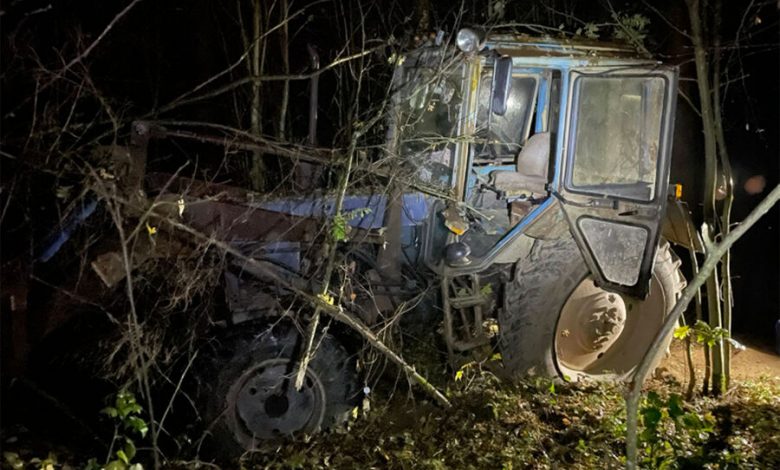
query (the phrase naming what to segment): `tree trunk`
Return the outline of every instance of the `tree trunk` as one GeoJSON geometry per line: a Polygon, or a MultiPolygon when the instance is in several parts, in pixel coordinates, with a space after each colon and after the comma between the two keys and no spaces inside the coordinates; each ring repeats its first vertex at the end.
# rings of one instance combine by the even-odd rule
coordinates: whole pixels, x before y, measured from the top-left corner
{"type": "MultiPolygon", "coordinates": [[[[257,77],[261,75],[262,69],[262,45],[261,32],[263,5],[261,0],[254,0],[253,7],[251,47],[253,48],[251,58],[251,75],[257,77]]],[[[262,136],[262,95],[261,82],[256,80],[252,82],[252,101],[250,119],[250,129],[252,134],[258,136],[262,136]]],[[[258,150],[254,150],[252,154],[252,162],[250,175],[252,186],[255,191],[262,191],[264,188],[265,166],[262,152],[258,150]]]]}
{"type": "MultiPolygon", "coordinates": [[[[289,61],[289,50],[288,13],[288,4],[287,0],[282,0],[281,5],[280,13],[282,25],[280,35],[280,51],[282,62],[283,74],[288,76],[290,72],[289,61]]],[[[279,114],[279,120],[277,136],[280,141],[286,140],[286,124],[289,99],[290,85],[289,80],[283,80],[282,99],[279,114]]]]}
{"type": "MultiPolygon", "coordinates": [[[[704,220],[714,231],[718,224],[716,217],[716,194],[718,178],[717,149],[715,126],[711,96],[711,89],[709,75],[710,68],[706,53],[699,0],[686,0],[689,12],[691,27],[691,37],[693,42],[703,130],[704,135],[705,161],[704,220]]],[[[712,271],[711,275],[706,284],[709,323],[712,328],[722,327],[722,321],[720,297],[720,288],[717,271],[712,271]]],[[[716,395],[725,391],[725,377],[724,377],[722,340],[718,340],[711,349],[712,361],[712,390],[716,395]]]]}
{"type": "MultiPolygon", "coordinates": [[[[721,106],[721,44],[720,33],[722,0],[717,0],[715,4],[713,26],[713,90],[712,98],[715,129],[718,152],[723,178],[723,187],[725,194],[722,204],[720,218],[720,230],[722,236],[726,236],[730,230],[730,218],[734,197],[733,174],[725,141],[723,126],[723,116],[721,106]]],[[[730,251],[726,251],[721,261],[722,296],[723,306],[723,327],[731,334],[733,299],[733,292],[731,286],[730,261],[730,251]]],[[[730,385],[730,342],[723,342],[725,387],[730,385]]]]}

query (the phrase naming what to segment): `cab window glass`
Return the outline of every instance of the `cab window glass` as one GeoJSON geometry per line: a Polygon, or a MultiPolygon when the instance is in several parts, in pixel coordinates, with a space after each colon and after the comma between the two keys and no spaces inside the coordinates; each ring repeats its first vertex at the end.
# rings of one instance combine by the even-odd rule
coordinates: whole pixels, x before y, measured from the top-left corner
{"type": "Polygon", "coordinates": [[[398,126],[400,134],[400,151],[406,166],[414,175],[410,175],[421,184],[441,189],[449,188],[452,184],[453,171],[455,167],[455,154],[462,100],[462,92],[461,88],[463,71],[462,67],[446,70],[422,67],[410,67],[405,70],[400,95],[398,126]]]}
{"type": "Polygon", "coordinates": [[[573,167],[570,179],[572,189],[648,201],[654,199],[664,101],[665,81],[659,76],[641,77],[589,77],[581,76],[576,81],[578,97],[574,118],[573,167]]]}
{"type": "Polygon", "coordinates": [[[506,113],[502,116],[490,113],[490,95],[492,80],[492,69],[487,74],[483,75],[480,82],[477,112],[476,138],[477,142],[475,158],[486,160],[506,159],[511,160],[516,156],[527,136],[534,109],[535,97],[538,83],[536,77],[525,75],[513,75],[511,89],[508,97],[506,113]]]}

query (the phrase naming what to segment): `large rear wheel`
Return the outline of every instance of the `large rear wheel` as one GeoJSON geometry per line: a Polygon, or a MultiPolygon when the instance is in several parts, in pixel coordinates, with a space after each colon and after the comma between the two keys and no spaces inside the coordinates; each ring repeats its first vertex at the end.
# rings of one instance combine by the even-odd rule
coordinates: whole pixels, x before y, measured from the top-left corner
{"type": "Polygon", "coordinates": [[[513,377],[532,375],[566,378],[572,380],[587,379],[616,380],[624,378],[638,365],[685,286],[685,280],[679,270],[679,262],[666,241],[661,244],[656,257],[649,295],[644,300],[614,293],[596,286],[574,241],[567,239],[554,241],[536,241],[528,259],[518,265],[514,281],[507,285],[504,308],[499,316],[501,333],[500,344],[506,370],[513,377]]]}

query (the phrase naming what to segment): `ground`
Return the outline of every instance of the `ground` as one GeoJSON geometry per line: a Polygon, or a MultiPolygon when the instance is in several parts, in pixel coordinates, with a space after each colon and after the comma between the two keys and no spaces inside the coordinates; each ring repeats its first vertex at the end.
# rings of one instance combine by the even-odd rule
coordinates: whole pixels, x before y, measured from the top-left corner
{"type": "MultiPolygon", "coordinates": [[[[453,411],[443,410],[424,400],[395,397],[392,405],[381,405],[367,413],[359,412],[349,432],[332,434],[316,441],[275,448],[245,456],[244,464],[258,468],[466,468],[618,468],[623,466],[625,422],[621,389],[613,385],[595,384],[555,384],[541,379],[510,387],[495,379],[487,369],[466,368],[460,380],[450,382],[447,391],[454,404],[453,411]]],[[[658,374],[650,381],[641,414],[645,425],[641,440],[642,468],[780,468],[780,357],[750,347],[734,356],[733,387],[720,399],[697,396],[687,403],[682,400],[687,374],[682,343],[675,341],[658,374]]],[[[702,352],[696,351],[698,379],[701,384],[702,352]]]]}
{"type": "MultiPolygon", "coordinates": [[[[780,377],[780,355],[776,354],[769,346],[744,341],[745,350],[736,352],[732,357],[732,376],[735,382],[758,379],[763,376],[772,377],[780,377]]],[[[670,349],[670,356],[660,365],[659,371],[668,373],[681,382],[687,381],[688,373],[685,358],[685,349],[682,342],[674,341],[670,349]]],[[[704,367],[704,356],[702,347],[693,347],[692,351],[695,366],[697,370],[702,371],[704,367]]],[[[701,371],[698,379],[701,380],[701,371]]]]}
{"type": "MultiPolygon", "coordinates": [[[[224,468],[382,468],[415,469],[619,468],[623,466],[625,422],[621,387],[602,384],[562,384],[540,379],[510,386],[498,380],[492,373],[499,361],[467,366],[460,375],[440,372],[441,384],[454,405],[449,411],[435,404],[401,379],[391,393],[377,389],[355,410],[347,428],[284,445],[276,443],[234,461],[220,462],[201,455],[201,461],[188,456],[169,465],[174,468],[190,468],[218,463],[224,468]]],[[[734,356],[732,389],[719,399],[698,396],[689,401],[682,400],[688,375],[682,343],[675,340],[667,357],[649,384],[641,414],[644,425],[640,443],[643,468],[780,468],[780,357],[752,346],[734,356]]],[[[72,454],[65,446],[34,444],[30,432],[14,434],[3,431],[5,467],[27,463],[26,468],[42,468],[42,460],[50,456],[60,462],[70,462],[70,468],[82,468],[89,456],[72,454]]],[[[695,350],[697,368],[701,368],[701,351],[695,350]]],[[[69,468],[61,463],[52,468],[69,468]]],[[[142,449],[137,459],[144,460],[142,449]]],[[[700,384],[701,369],[697,373],[700,384]]]]}

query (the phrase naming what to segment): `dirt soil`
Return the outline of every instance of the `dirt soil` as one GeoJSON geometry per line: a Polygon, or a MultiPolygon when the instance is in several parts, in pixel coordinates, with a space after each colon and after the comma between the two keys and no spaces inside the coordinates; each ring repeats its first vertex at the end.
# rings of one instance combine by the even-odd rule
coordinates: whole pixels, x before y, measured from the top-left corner
{"type": "MultiPolygon", "coordinates": [[[[736,382],[751,381],[762,378],[780,378],[780,356],[767,346],[753,343],[745,343],[739,342],[745,346],[745,350],[737,351],[732,351],[732,380],[736,382]]],[[[670,353],[662,362],[658,369],[657,374],[668,374],[681,383],[687,383],[689,374],[685,356],[685,346],[683,342],[674,340],[670,348],[670,353]]],[[[701,382],[704,366],[704,355],[703,348],[698,345],[692,345],[693,362],[697,372],[697,382],[701,382]]]]}

